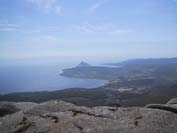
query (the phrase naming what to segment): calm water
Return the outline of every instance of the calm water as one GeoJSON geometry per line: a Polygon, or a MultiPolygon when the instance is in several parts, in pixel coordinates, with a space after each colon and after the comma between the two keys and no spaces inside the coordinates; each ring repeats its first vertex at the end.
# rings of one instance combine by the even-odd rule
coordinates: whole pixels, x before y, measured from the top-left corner
{"type": "Polygon", "coordinates": [[[61,89],[77,87],[91,88],[99,86],[105,83],[107,81],[92,79],[83,79],[71,78],[63,77],[59,75],[62,71],[62,69],[67,67],[55,66],[10,66],[6,67],[0,67],[0,93],[5,93],[33,91],[46,91],[61,90],[61,89]]]}

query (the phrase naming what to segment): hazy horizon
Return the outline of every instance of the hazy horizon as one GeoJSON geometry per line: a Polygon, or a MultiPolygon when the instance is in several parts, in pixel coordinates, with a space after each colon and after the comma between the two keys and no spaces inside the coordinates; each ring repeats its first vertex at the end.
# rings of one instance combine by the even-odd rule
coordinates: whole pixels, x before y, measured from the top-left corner
{"type": "Polygon", "coordinates": [[[8,0],[0,0],[0,64],[26,64],[66,62],[79,62],[83,60],[91,63],[98,62],[115,62],[135,58],[154,58],[177,57],[177,37],[176,39],[177,31],[177,0],[105,0],[86,0],[84,1],[80,0],[76,1],[58,0],[14,0],[9,2],[8,0]]]}

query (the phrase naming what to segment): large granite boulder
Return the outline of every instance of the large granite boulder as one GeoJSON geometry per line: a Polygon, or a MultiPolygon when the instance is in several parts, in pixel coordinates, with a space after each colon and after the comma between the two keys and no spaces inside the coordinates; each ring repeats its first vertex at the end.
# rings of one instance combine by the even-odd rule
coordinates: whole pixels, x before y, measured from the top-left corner
{"type": "MultiPolygon", "coordinates": [[[[129,107],[125,108],[121,107],[98,107],[90,108],[82,106],[76,106],[72,104],[61,101],[51,101],[39,104],[27,103],[12,103],[18,110],[14,111],[14,113],[7,114],[0,118],[0,132],[5,133],[177,133],[177,115],[172,111],[155,108],[137,107],[129,107]]],[[[170,106],[169,105],[164,106],[170,106]]]]}
{"type": "Polygon", "coordinates": [[[149,104],[145,106],[147,108],[158,109],[167,111],[177,114],[177,98],[175,98],[171,100],[165,104],[149,104]]]}
{"type": "Polygon", "coordinates": [[[16,102],[0,102],[0,117],[4,116],[8,114],[12,114],[21,110],[27,110],[34,107],[34,106],[38,104],[34,103],[28,102],[18,102],[20,103],[16,102]]]}
{"type": "Polygon", "coordinates": [[[173,104],[177,104],[177,98],[175,98],[166,103],[172,105],[173,104]]]}

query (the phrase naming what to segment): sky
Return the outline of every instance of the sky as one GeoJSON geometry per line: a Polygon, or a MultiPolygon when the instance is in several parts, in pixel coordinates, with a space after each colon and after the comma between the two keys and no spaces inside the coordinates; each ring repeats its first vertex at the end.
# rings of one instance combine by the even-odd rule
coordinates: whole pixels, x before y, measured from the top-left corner
{"type": "Polygon", "coordinates": [[[124,59],[135,58],[149,58],[172,57],[177,57],[177,0],[0,0],[0,63],[23,61],[33,62],[44,61],[80,61],[78,60],[111,62],[124,59]]]}

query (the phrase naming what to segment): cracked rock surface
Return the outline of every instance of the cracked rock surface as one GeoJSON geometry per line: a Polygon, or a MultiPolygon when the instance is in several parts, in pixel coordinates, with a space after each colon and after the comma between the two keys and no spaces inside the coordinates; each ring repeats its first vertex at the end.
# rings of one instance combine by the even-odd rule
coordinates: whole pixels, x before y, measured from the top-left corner
{"type": "Polygon", "coordinates": [[[39,104],[33,103],[26,103],[4,102],[0,102],[0,110],[6,110],[0,117],[0,132],[5,133],[177,133],[177,115],[175,111],[177,108],[177,99],[173,99],[166,104],[162,105],[157,104],[147,105],[147,107],[129,107],[125,108],[121,107],[98,107],[90,108],[82,106],[76,106],[72,104],[61,101],[51,101],[39,104]],[[11,113],[6,112],[7,109],[11,113]]]}

